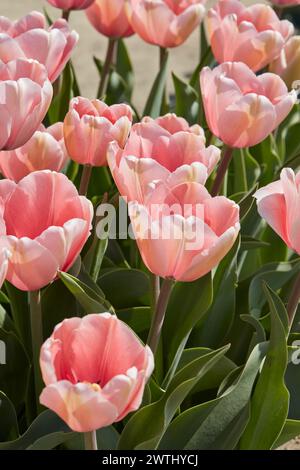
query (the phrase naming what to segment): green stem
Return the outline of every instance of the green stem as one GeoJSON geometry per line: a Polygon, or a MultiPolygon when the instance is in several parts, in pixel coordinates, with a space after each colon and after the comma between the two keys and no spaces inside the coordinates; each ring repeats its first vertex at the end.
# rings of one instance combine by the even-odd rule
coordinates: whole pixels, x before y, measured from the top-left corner
{"type": "Polygon", "coordinates": [[[97,94],[97,99],[101,99],[105,93],[106,93],[109,79],[109,74],[112,63],[113,64],[117,43],[117,39],[113,38],[109,38],[105,61],[103,67],[99,86],[97,94]]]}
{"type": "Polygon", "coordinates": [[[289,297],[287,305],[287,312],[290,326],[292,326],[297,309],[300,299],[300,273],[299,273],[296,278],[289,297]]]}
{"type": "Polygon", "coordinates": [[[69,20],[70,14],[70,10],[63,10],[62,14],[62,18],[66,20],[67,21],[69,20]]]}
{"type": "Polygon", "coordinates": [[[92,171],[92,166],[88,164],[87,164],[83,166],[83,170],[82,172],[79,190],[79,194],[82,195],[86,196],[87,193],[92,171]]]}
{"type": "Polygon", "coordinates": [[[233,148],[227,147],[226,147],[219,167],[217,171],[216,177],[212,187],[211,194],[213,196],[217,196],[219,193],[222,186],[223,181],[233,155],[233,148]]]}
{"type": "Polygon", "coordinates": [[[151,289],[151,293],[152,309],[154,315],[155,310],[158,300],[160,292],[160,277],[151,273],[150,272],[151,289]]]}
{"type": "Polygon", "coordinates": [[[29,292],[30,314],[31,331],[32,345],[32,360],[34,376],[35,395],[37,406],[37,412],[40,408],[39,397],[43,387],[39,361],[40,355],[40,350],[43,343],[42,315],[41,302],[41,295],[40,290],[29,292]]]}
{"type": "Polygon", "coordinates": [[[97,442],[97,438],[96,431],[90,431],[92,432],[88,432],[84,433],[84,438],[85,450],[98,450],[97,442]]]}
{"type": "Polygon", "coordinates": [[[158,346],[162,328],[168,303],[172,290],[174,279],[167,278],[163,281],[159,296],[156,306],[155,312],[152,318],[152,322],[147,341],[147,343],[155,356],[155,354],[158,346]]]}
{"type": "MultiPolygon", "coordinates": [[[[168,50],[165,48],[160,47],[159,50],[159,69],[161,69],[163,65],[167,54],[168,54],[168,50]]],[[[163,94],[161,109],[161,114],[164,114],[168,112],[167,99],[166,86],[165,86],[163,94]]]]}

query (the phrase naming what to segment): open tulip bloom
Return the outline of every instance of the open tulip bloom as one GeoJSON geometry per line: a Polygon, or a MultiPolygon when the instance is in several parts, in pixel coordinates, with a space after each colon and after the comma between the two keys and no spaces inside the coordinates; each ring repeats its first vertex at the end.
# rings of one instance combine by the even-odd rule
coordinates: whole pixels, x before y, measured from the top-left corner
{"type": "Polygon", "coordinates": [[[25,58],[37,60],[46,67],[50,81],[53,82],[57,79],[67,63],[78,40],[78,35],[75,31],[71,31],[67,21],[60,19],[56,21],[49,27],[47,27],[47,21],[44,15],[38,12],[34,11],[19,20],[12,22],[4,17],[0,17],[0,60],[4,62],[8,62],[14,59],[25,58]]]}
{"type": "Polygon", "coordinates": [[[153,463],[200,465],[200,450],[272,450],[300,434],[299,396],[300,246],[300,164],[299,147],[300,111],[300,36],[296,36],[298,11],[283,7],[299,5],[300,0],[270,0],[269,5],[236,0],[220,0],[206,5],[206,0],[47,0],[45,14],[33,10],[16,21],[0,15],[0,449],[109,450],[109,457],[100,455],[100,463],[145,463],[135,456],[121,460],[116,451],[148,450],[153,463]],[[78,42],[79,59],[92,71],[84,70],[85,78],[73,55],[78,42]],[[153,77],[152,54],[159,52],[159,72],[153,77]],[[76,33],[67,21],[72,10],[76,10],[76,33]],[[178,73],[182,53],[190,67],[178,73]],[[103,41],[107,43],[105,55],[98,54],[103,41]],[[137,73],[143,59],[145,77],[137,73]],[[172,77],[168,65],[169,55],[173,62],[172,77]],[[93,88],[93,72],[99,81],[93,88]],[[181,448],[191,453],[180,455],[181,448]]]}

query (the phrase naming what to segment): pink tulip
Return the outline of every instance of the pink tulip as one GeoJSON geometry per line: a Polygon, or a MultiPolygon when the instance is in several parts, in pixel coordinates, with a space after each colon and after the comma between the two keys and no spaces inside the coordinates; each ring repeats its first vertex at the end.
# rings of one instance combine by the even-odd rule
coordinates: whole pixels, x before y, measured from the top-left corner
{"type": "Polygon", "coordinates": [[[105,313],[101,314],[91,314],[81,318],[70,318],[57,325],[52,335],[41,348],[40,361],[43,379],[46,385],[40,397],[41,404],[51,409],[63,419],[72,430],[79,432],[88,432],[104,427],[121,420],[129,413],[139,408],[141,403],[145,385],[153,370],[154,364],[152,352],[148,346],[143,346],[134,332],[114,315],[105,313]]]}
{"type": "Polygon", "coordinates": [[[290,89],[295,81],[300,80],[300,37],[298,34],[297,36],[293,36],[288,40],[279,57],[275,61],[270,64],[269,69],[271,72],[275,73],[281,77],[290,89]]]}
{"type": "Polygon", "coordinates": [[[222,196],[212,198],[204,187],[197,183],[184,183],[169,190],[162,184],[152,194],[146,206],[133,202],[129,202],[129,213],[134,234],[142,257],[145,264],[151,272],[164,278],[171,278],[181,281],[192,281],[203,276],[215,267],[231,248],[239,232],[239,208],[236,203],[222,196]]]}
{"type": "Polygon", "coordinates": [[[286,86],[279,76],[271,73],[267,73],[257,76],[248,68],[246,64],[235,62],[225,62],[211,71],[207,66],[202,71],[200,77],[202,95],[207,122],[212,133],[221,139],[229,146],[242,148],[256,145],[267,137],[285,118],[289,113],[297,99],[295,89],[289,93],[286,86]]]}
{"type": "Polygon", "coordinates": [[[55,7],[66,11],[73,10],[82,10],[87,8],[96,0],[47,0],[49,4],[50,4],[55,7]]]}
{"type": "Polygon", "coordinates": [[[280,180],[271,183],[257,191],[254,195],[257,201],[258,211],[261,217],[265,219],[272,228],[284,241],[288,247],[300,254],[300,238],[299,234],[300,220],[300,171],[295,175],[293,169],[286,168],[281,171],[280,180]]]}
{"type": "Polygon", "coordinates": [[[17,182],[30,173],[35,171],[47,169],[59,172],[65,165],[67,161],[67,154],[64,143],[63,132],[63,123],[56,123],[46,129],[42,124],[40,128],[26,144],[21,147],[14,150],[0,152],[0,171],[5,177],[17,182]]]}
{"type": "Polygon", "coordinates": [[[153,184],[163,180],[168,187],[174,186],[186,181],[195,181],[203,184],[216,165],[220,157],[220,150],[212,145],[206,148],[203,130],[198,126],[189,127],[181,118],[170,115],[154,121],[148,118],[142,123],[134,125],[124,150],[115,142],[110,144],[108,155],[108,163],[117,186],[121,195],[126,196],[129,200],[144,203],[153,189],[153,184]],[[182,128],[189,129],[182,132],[182,128]]]}
{"type": "Polygon", "coordinates": [[[113,105],[109,107],[103,102],[99,100],[89,100],[80,96],[71,100],[70,104],[70,108],[65,118],[64,125],[64,135],[66,147],[70,158],[79,163],[95,166],[107,166],[107,154],[108,146],[111,141],[117,141],[120,146],[124,147],[131,128],[132,118],[132,110],[128,105],[124,104],[113,105]]]}
{"type": "Polygon", "coordinates": [[[8,261],[11,254],[6,248],[1,248],[0,251],[0,288],[1,288],[5,280],[7,274],[8,266],[8,261]]]}
{"type": "Polygon", "coordinates": [[[126,0],[128,18],[133,30],[146,42],[165,48],[172,48],[181,45],[190,35],[200,23],[205,13],[204,0],[126,0]]]}
{"type": "Polygon", "coordinates": [[[36,61],[20,59],[5,64],[0,62],[0,94],[1,98],[0,109],[0,150],[11,150],[19,147],[23,145],[29,140],[40,125],[47,112],[51,102],[53,92],[51,84],[48,79],[45,67],[36,61]]]}
{"type": "Polygon", "coordinates": [[[161,127],[168,131],[172,135],[176,133],[181,131],[190,132],[194,134],[202,137],[205,142],[205,135],[203,129],[197,124],[190,126],[188,122],[183,118],[178,116],[174,113],[170,113],[159,117],[155,119],[151,118],[152,117],[147,116],[142,119],[142,122],[147,122],[145,123],[153,122],[157,124],[161,127]]]}
{"type": "Polygon", "coordinates": [[[211,8],[208,12],[207,19],[207,28],[212,50],[217,62],[222,63],[228,61],[240,61],[245,63],[254,71],[258,71],[277,57],[278,57],[286,41],[293,33],[294,29],[292,23],[286,20],[280,21],[274,10],[270,6],[262,4],[256,4],[246,7],[238,0],[220,0],[215,7],[211,8]]]}
{"type": "Polygon", "coordinates": [[[100,33],[108,37],[117,38],[130,36],[135,33],[129,23],[126,13],[125,4],[125,0],[96,0],[86,11],[87,18],[95,29],[100,33]]]}
{"type": "Polygon", "coordinates": [[[46,18],[39,12],[34,11],[17,21],[12,22],[3,16],[0,25],[0,60],[7,62],[19,58],[35,59],[46,67],[50,81],[54,82],[60,74],[69,60],[72,52],[78,41],[78,35],[75,31],[71,31],[67,21],[60,19],[54,22],[52,26],[48,28],[46,18]]]}
{"type": "Polygon", "coordinates": [[[0,247],[6,247],[11,254],[8,267],[7,278],[15,287],[27,291],[32,291],[42,288],[55,279],[58,271],[68,271],[78,256],[90,233],[93,210],[90,201],[84,197],[79,196],[76,188],[65,175],[45,170],[31,173],[17,184],[10,180],[0,180],[0,199],[3,206],[0,221],[1,232],[0,241],[0,247]]]}

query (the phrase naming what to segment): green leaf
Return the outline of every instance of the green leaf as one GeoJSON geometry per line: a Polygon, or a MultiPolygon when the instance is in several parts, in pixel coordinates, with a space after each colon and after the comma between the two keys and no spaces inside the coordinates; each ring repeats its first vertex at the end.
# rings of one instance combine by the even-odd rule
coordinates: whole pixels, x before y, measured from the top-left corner
{"type": "Polygon", "coordinates": [[[283,287],[286,283],[290,281],[299,270],[299,259],[291,262],[273,263],[268,264],[262,267],[256,275],[252,278],[249,289],[249,308],[250,314],[258,318],[260,317],[262,309],[266,303],[266,298],[263,287],[265,281],[268,285],[275,291],[283,287]]]}
{"type": "Polygon", "coordinates": [[[199,96],[191,85],[182,81],[172,72],[172,76],[175,90],[176,101],[175,108],[175,113],[179,116],[183,117],[191,124],[197,123],[198,116],[199,110],[199,96]]]}
{"type": "Polygon", "coordinates": [[[212,288],[212,278],[210,272],[207,275],[195,281],[187,283],[183,283],[177,282],[174,287],[169,301],[162,332],[162,341],[164,353],[165,365],[165,369],[167,372],[172,365],[172,372],[176,367],[191,331],[208,309],[211,304],[213,295],[212,288]]]}
{"type": "Polygon", "coordinates": [[[5,281],[5,287],[9,297],[12,317],[15,329],[17,332],[18,336],[26,348],[27,353],[31,350],[31,340],[30,329],[28,326],[30,322],[30,318],[28,304],[28,299],[27,292],[21,291],[15,287],[7,281],[5,281]]]}
{"type": "Polygon", "coordinates": [[[247,251],[249,250],[262,248],[270,246],[270,244],[254,237],[249,236],[245,235],[242,235],[241,242],[241,250],[247,251]]]}
{"type": "Polygon", "coordinates": [[[30,363],[24,348],[17,336],[13,331],[5,331],[4,329],[0,329],[0,351],[4,363],[3,364],[0,356],[0,389],[7,395],[14,405],[16,407],[23,403],[26,395],[26,389],[28,380],[30,363]]]}
{"type": "Polygon", "coordinates": [[[214,300],[207,314],[197,329],[193,332],[192,341],[193,345],[200,344],[203,346],[214,348],[219,347],[225,339],[233,323],[235,311],[236,296],[235,291],[237,279],[237,257],[239,252],[240,242],[239,237],[234,246],[221,262],[215,274],[213,284],[214,300]]]}
{"type": "Polygon", "coordinates": [[[257,374],[265,355],[267,348],[267,343],[261,343],[254,348],[244,368],[237,381],[217,398],[208,402],[198,405],[185,411],[176,418],[171,424],[167,430],[160,444],[159,449],[165,449],[212,450],[231,449],[235,448],[248,420],[248,408],[252,390],[257,374]]]}
{"type": "Polygon", "coordinates": [[[61,438],[63,434],[66,440],[70,438],[74,434],[60,418],[55,413],[50,410],[46,410],[39,415],[23,435],[17,439],[4,443],[0,443],[0,450],[24,450],[28,448],[35,448],[35,442],[37,446],[37,449],[41,449],[45,450],[50,449],[52,445],[56,445],[57,440],[60,436],[60,443],[62,442],[61,438]]]}
{"type": "Polygon", "coordinates": [[[143,297],[149,293],[150,287],[149,278],[147,274],[142,271],[135,269],[117,268],[101,274],[99,275],[98,284],[104,293],[107,299],[113,304],[116,309],[121,309],[138,306],[143,304],[143,297]]]}
{"type": "Polygon", "coordinates": [[[275,449],[280,446],[284,444],[290,440],[296,438],[299,434],[300,436],[300,420],[297,420],[287,419],[283,427],[279,436],[273,445],[273,449],[275,449]]]}
{"type": "Polygon", "coordinates": [[[278,314],[277,305],[280,300],[275,293],[270,288],[265,285],[265,294],[268,301],[271,313],[271,331],[268,352],[251,400],[251,416],[240,442],[240,449],[259,450],[270,450],[280,434],[285,422],[287,416],[289,405],[289,393],[284,382],[284,375],[286,370],[288,358],[286,339],[286,326],[288,322],[287,314],[284,322],[281,321],[282,313],[278,314]]]}
{"type": "Polygon", "coordinates": [[[16,439],[19,435],[18,430],[18,423],[16,413],[13,405],[9,399],[6,394],[0,391],[0,420],[1,424],[0,429],[0,450],[1,448],[1,442],[4,441],[16,439]]]}
{"type": "Polygon", "coordinates": [[[116,314],[117,314],[118,318],[126,323],[140,336],[142,332],[146,331],[150,328],[151,320],[151,308],[147,306],[145,307],[134,307],[117,310],[116,314]]]}
{"type": "Polygon", "coordinates": [[[123,431],[119,442],[118,449],[122,450],[127,449],[156,449],[161,438],[175,414],[178,408],[193,388],[198,382],[216,363],[228,350],[228,346],[223,348],[209,353],[193,361],[185,366],[174,376],[162,398],[155,402],[137,411],[129,421],[123,431]]]}
{"type": "Polygon", "coordinates": [[[70,291],[74,296],[83,308],[86,314],[93,313],[101,313],[109,311],[113,312],[112,306],[107,301],[104,296],[102,297],[98,292],[94,290],[83,282],[71,275],[63,272],[59,272],[59,277],[65,285],[70,291]]]}
{"type": "Polygon", "coordinates": [[[144,116],[149,116],[153,118],[156,118],[160,116],[160,112],[163,101],[164,94],[166,83],[167,72],[168,58],[168,53],[166,53],[162,64],[158,74],[154,82],[143,113],[144,116]]]}

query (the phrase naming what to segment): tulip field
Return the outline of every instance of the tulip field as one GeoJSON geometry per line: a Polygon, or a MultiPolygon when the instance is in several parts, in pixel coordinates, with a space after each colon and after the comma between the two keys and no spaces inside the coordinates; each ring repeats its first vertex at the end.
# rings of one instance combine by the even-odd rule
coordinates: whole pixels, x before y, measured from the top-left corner
{"type": "Polygon", "coordinates": [[[123,451],[157,451],[157,455],[166,456],[166,452],[187,451],[192,464],[202,450],[277,450],[300,435],[300,0],[271,0],[263,3],[223,0],[35,0],[36,9],[18,17],[0,15],[0,450],[88,450],[108,452],[118,460],[123,451]],[[145,42],[156,65],[149,89],[135,70],[135,55],[145,42]],[[90,53],[85,63],[91,70],[81,70],[73,57],[83,38],[89,44],[89,33],[107,49],[94,57],[95,41],[91,39],[90,53]],[[177,50],[189,55],[192,66],[181,75],[174,71],[169,58],[177,50]],[[97,90],[82,84],[82,74],[97,74],[97,90]],[[73,28],[72,18],[85,20],[89,28],[73,28]],[[136,49],[129,46],[134,36],[136,49]],[[186,49],[192,38],[194,47],[186,49]]]}

